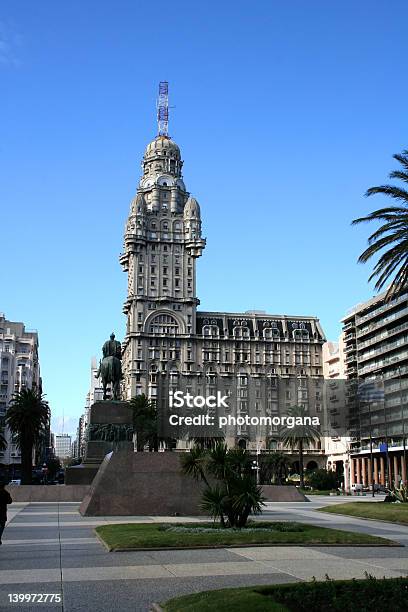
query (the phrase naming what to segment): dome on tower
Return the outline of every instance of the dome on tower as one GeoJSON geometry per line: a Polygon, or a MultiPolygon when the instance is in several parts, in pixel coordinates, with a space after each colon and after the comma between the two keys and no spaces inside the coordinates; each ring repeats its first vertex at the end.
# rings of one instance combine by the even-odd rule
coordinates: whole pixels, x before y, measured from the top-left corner
{"type": "Polygon", "coordinates": [[[136,195],[136,197],[132,200],[131,205],[131,214],[136,214],[141,215],[145,213],[146,209],[146,204],[143,195],[140,193],[136,195]]]}
{"type": "Polygon", "coordinates": [[[195,198],[190,196],[187,201],[184,208],[184,217],[187,218],[200,218],[200,207],[196,199],[195,198]]]}
{"type": "Polygon", "coordinates": [[[178,159],[180,159],[180,150],[177,144],[171,139],[168,136],[160,135],[147,145],[144,156],[144,159],[154,158],[155,156],[164,155],[178,159]]]}

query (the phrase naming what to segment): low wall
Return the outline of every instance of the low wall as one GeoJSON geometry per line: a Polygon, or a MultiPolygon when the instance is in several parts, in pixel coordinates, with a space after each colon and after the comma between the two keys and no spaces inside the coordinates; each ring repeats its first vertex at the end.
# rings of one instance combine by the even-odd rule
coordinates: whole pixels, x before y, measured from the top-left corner
{"type": "Polygon", "coordinates": [[[267,501],[274,502],[306,502],[310,501],[296,486],[290,485],[289,486],[283,485],[262,485],[262,490],[264,497],[266,497],[267,501]]]}
{"type": "Polygon", "coordinates": [[[6,488],[9,492],[14,502],[81,502],[89,490],[89,485],[8,485],[6,488]]]}

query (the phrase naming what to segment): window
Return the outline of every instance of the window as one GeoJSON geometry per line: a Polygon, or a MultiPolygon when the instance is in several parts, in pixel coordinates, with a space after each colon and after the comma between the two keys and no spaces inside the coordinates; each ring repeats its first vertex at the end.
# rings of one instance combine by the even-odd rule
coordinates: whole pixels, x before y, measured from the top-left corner
{"type": "Polygon", "coordinates": [[[149,329],[149,333],[170,334],[177,334],[179,331],[179,327],[177,322],[175,318],[170,315],[165,314],[161,314],[154,317],[150,322],[149,329]]]}
{"type": "Polygon", "coordinates": [[[250,336],[250,332],[248,327],[242,326],[237,326],[233,328],[233,334],[235,338],[249,338],[250,336]]]}
{"type": "Polygon", "coordinates": [[[278,339],[280,336],[279,330],[275,328],[264,328],[263,332],[263,336],[265,340],[278,339]]]}
{"type": "Polygon", "coordinates": [[[295,341],[309,340],[309,333],[307,330],[301,329],[295,329],[293,332],[293,337],[295,341]]]}

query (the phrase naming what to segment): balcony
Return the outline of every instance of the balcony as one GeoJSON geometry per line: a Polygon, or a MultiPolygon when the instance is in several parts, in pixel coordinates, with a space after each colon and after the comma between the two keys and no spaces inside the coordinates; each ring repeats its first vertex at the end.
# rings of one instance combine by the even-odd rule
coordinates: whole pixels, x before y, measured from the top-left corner
{"type": "Polygon", "coordinates": [[[356,350],[356,346],[355,343],[354,343],[346,346],[344,350],[345,353],[349,353],[356,350]]]}
{"type": "Polygon", "coordinates": [[[377,308],[373,310],[369,313],[360,317],[357,314],[356,321],[358,325],[365,321],[373,318],[380,315],[390,309],[401,303],[406,302],[408,305],[408,296],[405,292],[405,294],[388,302],[377,308]]]}
{"type": "Polygon", "coordinates": [[[357,337],[359,338],[375,330],[385,326],[395,320],[403,317],[408,315],[407,309],[401,309],[395,313],[375,323],[370,324],[362,329],[357,329],[357,337]]]}
{"type": "Polygon", "coordinates": [[[372,345],[384,339],[403,331],[408,330],[408,322],[406,322],[389,330],[385,330],[379,334],[371,338],[370,339],[359,344],[359,348],[360,350],[372,345]]]}

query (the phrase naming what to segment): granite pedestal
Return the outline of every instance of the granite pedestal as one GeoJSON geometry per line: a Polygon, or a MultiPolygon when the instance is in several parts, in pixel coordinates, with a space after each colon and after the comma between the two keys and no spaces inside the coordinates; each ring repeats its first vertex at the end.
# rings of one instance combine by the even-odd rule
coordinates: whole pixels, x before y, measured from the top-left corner
{"type": "Polygon", "coordinates": [[[117,443],[106,441],[92,439],[92,425],[110,424],[123,425],[132,425],[132,412],[127,402],[109,400],[97,401],[90,407],[89,416],[89,424],[90,436],[86,443],[85,456],[82,464],[67,468],[65,478],[65,484],[91,484],[105,456],[113,450],[126,450],[133,451],[133,442],[124,441],[117,443]]]}
{"type": "Polygon", "coordinates": [[[180,468],[180,453],[170,452],[138,452],[121,451],[108,454],[102,463],[88,493],[85,497],[80,507],[80,513],[85,516],[146,515],[166,516],[185,515],[198,515],[202,514],[200,507],[203,485],[191,478],[182,474],[180,468]]]}

